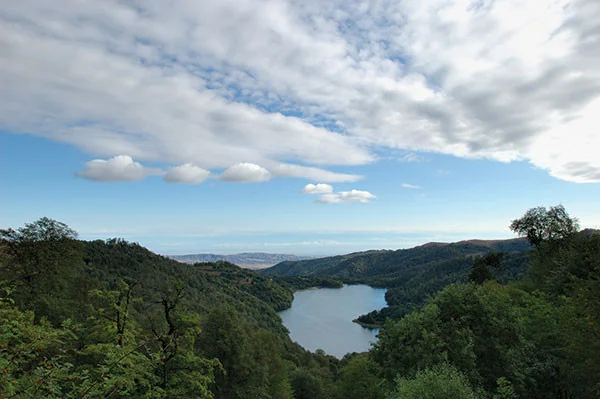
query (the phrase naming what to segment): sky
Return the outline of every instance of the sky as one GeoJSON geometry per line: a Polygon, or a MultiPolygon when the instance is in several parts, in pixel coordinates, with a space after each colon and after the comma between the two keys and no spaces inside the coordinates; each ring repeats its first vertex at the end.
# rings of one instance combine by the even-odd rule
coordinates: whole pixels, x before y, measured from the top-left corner
{"type": "Polygon", "coordinates": [[[600,3],[596,0],[373,0],[369,1],[273,0],[173,1],[147,0],[0,0],[0,228],[15,228],[45,216],[67,223],[85,239],[126,238],[161,254],[271,252],[319,256],[364,250],[405,248],[429,242],[515,237],[507,226],[531,207],[561,204],[585,227],[600,228],[600,130],[600,3]]]}

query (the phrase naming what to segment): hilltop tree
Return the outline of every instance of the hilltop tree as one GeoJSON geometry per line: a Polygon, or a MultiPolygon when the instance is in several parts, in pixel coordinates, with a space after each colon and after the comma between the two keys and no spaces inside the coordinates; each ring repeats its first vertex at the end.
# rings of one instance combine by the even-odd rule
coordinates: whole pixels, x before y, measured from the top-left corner
{"type": "Polygon", "coordinates": [[[17,243],[47,241],[60,241],[66,239],[75,239],[79,236],[77,232],[64,223],[45,217],[43,217],[34,222],[25,224],[26,225],[16,230],[12,229],[12,228],[0,230],[0,237],[10,242],[17,243]]]}
{"type": "Polygon", "coordinates": [[[571,218],[562,205],[558,205],[549,208],[539,207],[529,209],[521,218],[513,220],[509,228],[520,236],[525,236],[531,244],[538,248],[544,242],[556,242],[570,237],[580,229],[577,218],[571,218]]]}
{"type": "Polygon", "coordinates": [[[78,295],[78,285],[71,284],[79,274],[82,262],[81,243],[77,240],[77,232],[65,224],[46,217],[44,217],[15,230],[11,228],[0,230],[0,250],[2,254],[1,271],[11,287],[21,287],[25,289],[15,291],[14,299],[19,305],[31,310],[35,310],[36,318],[43,316],[49,317],[53,322],[57,322],[59,318],[56,309],[66,309],[69,305],[65,301],[78,295]]]}

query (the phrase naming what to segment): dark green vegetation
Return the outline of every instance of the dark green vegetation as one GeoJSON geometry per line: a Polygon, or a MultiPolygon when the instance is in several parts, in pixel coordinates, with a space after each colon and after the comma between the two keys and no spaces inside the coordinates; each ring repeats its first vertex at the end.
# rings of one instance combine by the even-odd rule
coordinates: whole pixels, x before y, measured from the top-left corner
{"type": "Polygon", "coordinates": [[[428,296],[453,283],[467,281],[474,260],[490,252],[504,253],[501,267],[493,270],[501,282],[515,278],[526,271],[530,245],[525,238],[506,240],[489,241],[477,240],[465,241],[451,244],[431,243],[414,248],[394,251],[386,250],[361,252],[340,256],[291,262],[283,262],[271,268],[262,270],[261,274],[271,276],[281,276],[328,277],[342,280],[347,283],[362,283],[377,287],[387,287],[386,300],[389,306],[380,311],[375,311],[359,317],[359,321],[366,324],[383,324],[386,318],[398,318],[421,307],[428,296]]]}
{"type": "MultiPolygon", "coordinates": [[[[464,271],[464,283],[450,284],[430,297],[419,309],[402,317],[389,317],[376,346],[368,353],[347,355],[341,361],[318,351],[313,355],[289,341],[275,310],[289,305],[292,290],[318,282],[310,277],[268,278],[227,263],[185,265],[153,254],[138,245],[119,240],[81,242],[67,226],[46,218],[18,230],[1,230],[0,257],[0,340],[0,398],[347,398],[496,398],[532,398],[583,399],[600,397],[600,235],[590,231],[544,236],[529,253],[529,270],[516,280],[508,262],[512,254],[497,255],[502,249],[495,246],[493,253],[460,254],[470,260],[469,270],[464,271]]],[[[554,214],[541,208],[531,223],[555,233],[554,214]]],[[[427,270],[443,274],[443,265],[453,265],[450,258],[427,270]]],[[[335,278],[319,277],[322,284],[339,284],[335,278]]],[[[528,230],[514,229],[525,236],[528,230]]],[[[565,213],[569,223],[578,224],[565,213]]]]}
{"type": "Polygon", "coordinates": [[[337,365],[338,361],[328,356],[311,354],[290,341],[276,311],[289,307],[293,298],[292,287],[307,284],[319,285],[319,281],[283,281],[286,287],[268,278],[225,262],[186,265],[152,253],[139,245],[118,239],[88,242],[78,241],[75,232],[62,223],[44,218],[16,230],[0,230],[0,381],[0,398],[96,398],[103,397],[183,398],[208,397],[231,398],[292,398],[294,375],[302,371],[322,387],[322,380],[333,381],[331,362],[337,365]]]}

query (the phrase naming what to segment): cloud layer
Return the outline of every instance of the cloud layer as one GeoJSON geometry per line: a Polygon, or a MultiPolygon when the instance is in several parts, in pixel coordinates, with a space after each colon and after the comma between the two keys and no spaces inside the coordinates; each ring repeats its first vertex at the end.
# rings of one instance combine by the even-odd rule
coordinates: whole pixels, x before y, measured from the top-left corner
{"type": "MultiPolygon", "coordinates": [[[[597,120],[600,108],[600,3],[596,0],[544,0],[525,2],[517,0],[460,0],[449,2],[415,0],[364,2],[335,0],[279,1],[245,0],[214,2],[149,0],[136,5],[116,0],[75,2],[23,0],[2,8],[0,18],[0,130],[33,134],[75,145],[97,157],[111,158],[123,153],[138,160],[180,165],[192,164],[205,170],[230,168],[220,178],[229,181],[263,181],[267,174],[243,165],[260,165],[271,177],[290,176],[325,182],[357,181],[360,176],[327,170],[332,166],[361,165],[376,161],[379,147],[434,152],[470,158],[487,158],[501,161],[528,160],[557,178],[578,182],[600,182],[600,161],[594,149],[600,148],[597,120]]],[[[135,163],[122,159],[107,165],[92,160],[79,175],[96,180],[139,180],[143,174],[135,163]],[[130,168],[122,173],[118,161],[130,168]]],[[[167,172],[171,179],[188,180],[192,169],[167,172]]]]}

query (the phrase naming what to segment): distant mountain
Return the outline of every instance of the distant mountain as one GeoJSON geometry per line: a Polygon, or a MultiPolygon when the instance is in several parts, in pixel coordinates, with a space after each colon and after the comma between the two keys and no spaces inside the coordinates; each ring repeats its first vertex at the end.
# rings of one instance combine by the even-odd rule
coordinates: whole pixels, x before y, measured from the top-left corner
{"type": "Polygon", "coordinates": [[[326,275],[347,278],[373,279],[378,278],[390,278],[399,277],[399,273],[408,269],[417,268],[419,269],[446,261],[486,254],[491,251],[502,252],[523,252],[531,247],[525,238],[503,240],[468,240],[455,243],[429,243],[409,249],[393,250],[373,250],[330,257],[293,261],[284,261],[260,272],[265,275],[298,276],[326,275]]]}
{"type": "Polygon", "coordinates": [[[242,253],[238,254],[230,255],[206,254],[198,254],[178,255],[170,256],[170,258],[186,263],[190,264],[208,262],[225,261],[249,269],[263,269],[285,261],[297,261],[311,259],[310,257],[306,257],[287,254],[261,253],[242,253]]]}

